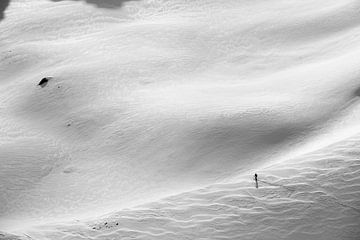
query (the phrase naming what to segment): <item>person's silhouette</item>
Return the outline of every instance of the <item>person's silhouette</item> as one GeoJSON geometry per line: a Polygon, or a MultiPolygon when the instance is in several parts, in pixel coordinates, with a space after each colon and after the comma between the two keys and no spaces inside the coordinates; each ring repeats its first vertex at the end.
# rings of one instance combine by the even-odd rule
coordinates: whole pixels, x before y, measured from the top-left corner
{"type": "Polygon", "coordinates": [[[256,185],[256,188],[258,188],[258,177],[257,173],[255,173],[254,177],[256,185]]]}

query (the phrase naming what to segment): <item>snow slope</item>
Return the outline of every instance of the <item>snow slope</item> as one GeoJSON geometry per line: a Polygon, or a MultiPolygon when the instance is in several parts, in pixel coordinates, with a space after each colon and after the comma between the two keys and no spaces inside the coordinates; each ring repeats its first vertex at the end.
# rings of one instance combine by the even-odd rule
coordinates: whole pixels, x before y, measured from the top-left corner
{"type": "Polygon", "coordinates": [[[70,222],[66,224],[56,224],[41,226],[27,231],[27,235],[37,239],[295,239],[358,239],[360,235],[359,223],[360,219],[360,193],[359,176],[360,166],[358,158],[360,152],[357,148],[360,141],[359,134],[353,137],[312,153],[288,160],[285,164],[275,164],[271,167],[262,169],[259,173],[259,189],[255,189],[251,179],[242,178],[233,183],[215,184],[209,187],[175,196],[129,210],[123,210],[111,215],[85,222],[70,222]]]}
{"type": "Polygon", "coordinates": [[[8,6],[0,23],[0,229],[20,235],[26,233],[35,239],[127,237],[177,239],[195,238],[214,239],[224,238],[275,239],[357,239],[359,235],[359,190],[357,142],[348,138],[359,131],[360,61],[360,2],[353,0],[285,0],[227,1],[205,0],[80,1],[14,0],[8,6]],[[257,191],[250,181],[255,170],[266,177],[257,191]],[[43,89],[36,85],[44,77],[53,77],[43,89]],[[340,155],[331,147],[323,148],[332,143],[341,150],[343,145],[345,153],[340,155]],[[94,220],[99,216],[116,211],[121,212],[94,220]]]}

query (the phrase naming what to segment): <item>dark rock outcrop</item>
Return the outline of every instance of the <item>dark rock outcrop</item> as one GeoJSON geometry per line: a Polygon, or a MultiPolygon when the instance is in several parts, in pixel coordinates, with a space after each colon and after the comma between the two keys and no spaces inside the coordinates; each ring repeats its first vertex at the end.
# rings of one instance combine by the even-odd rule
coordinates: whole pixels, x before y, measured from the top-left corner
{"type": "Polygon", "coordinates": [[[46,77],[42,79],[38,84],[38,85],[42,87],[42,88],[46,86],[51,78],[52,77],[46,77]]]}

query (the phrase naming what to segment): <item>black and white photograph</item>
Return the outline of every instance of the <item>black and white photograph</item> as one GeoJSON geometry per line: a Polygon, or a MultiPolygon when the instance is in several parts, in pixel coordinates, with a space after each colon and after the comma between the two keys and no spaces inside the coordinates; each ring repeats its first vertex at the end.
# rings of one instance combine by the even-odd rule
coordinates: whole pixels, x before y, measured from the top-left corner
{"type": "Polygon", "coordinates": [[[360,240],[360,0],[0,0],[0,240],[360,240]]]}

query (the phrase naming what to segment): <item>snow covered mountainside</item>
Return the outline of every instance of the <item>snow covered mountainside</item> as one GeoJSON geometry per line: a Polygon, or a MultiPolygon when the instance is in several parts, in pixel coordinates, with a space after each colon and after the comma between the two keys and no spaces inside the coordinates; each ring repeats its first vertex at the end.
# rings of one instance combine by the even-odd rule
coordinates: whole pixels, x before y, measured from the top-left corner
{"type": "Polygon", "coordinates": [[[356,0],[152,0],[13,0],[0,3],[0,239],[325,239],[360,239],[360,234],[360,64],[360,2],[356,0]],[[259,176],[259,189],[254,188],[253,175],[256,171],[259,176]],[[46,83],[38,85],[43,78],[48,79],[46,83]]]}

